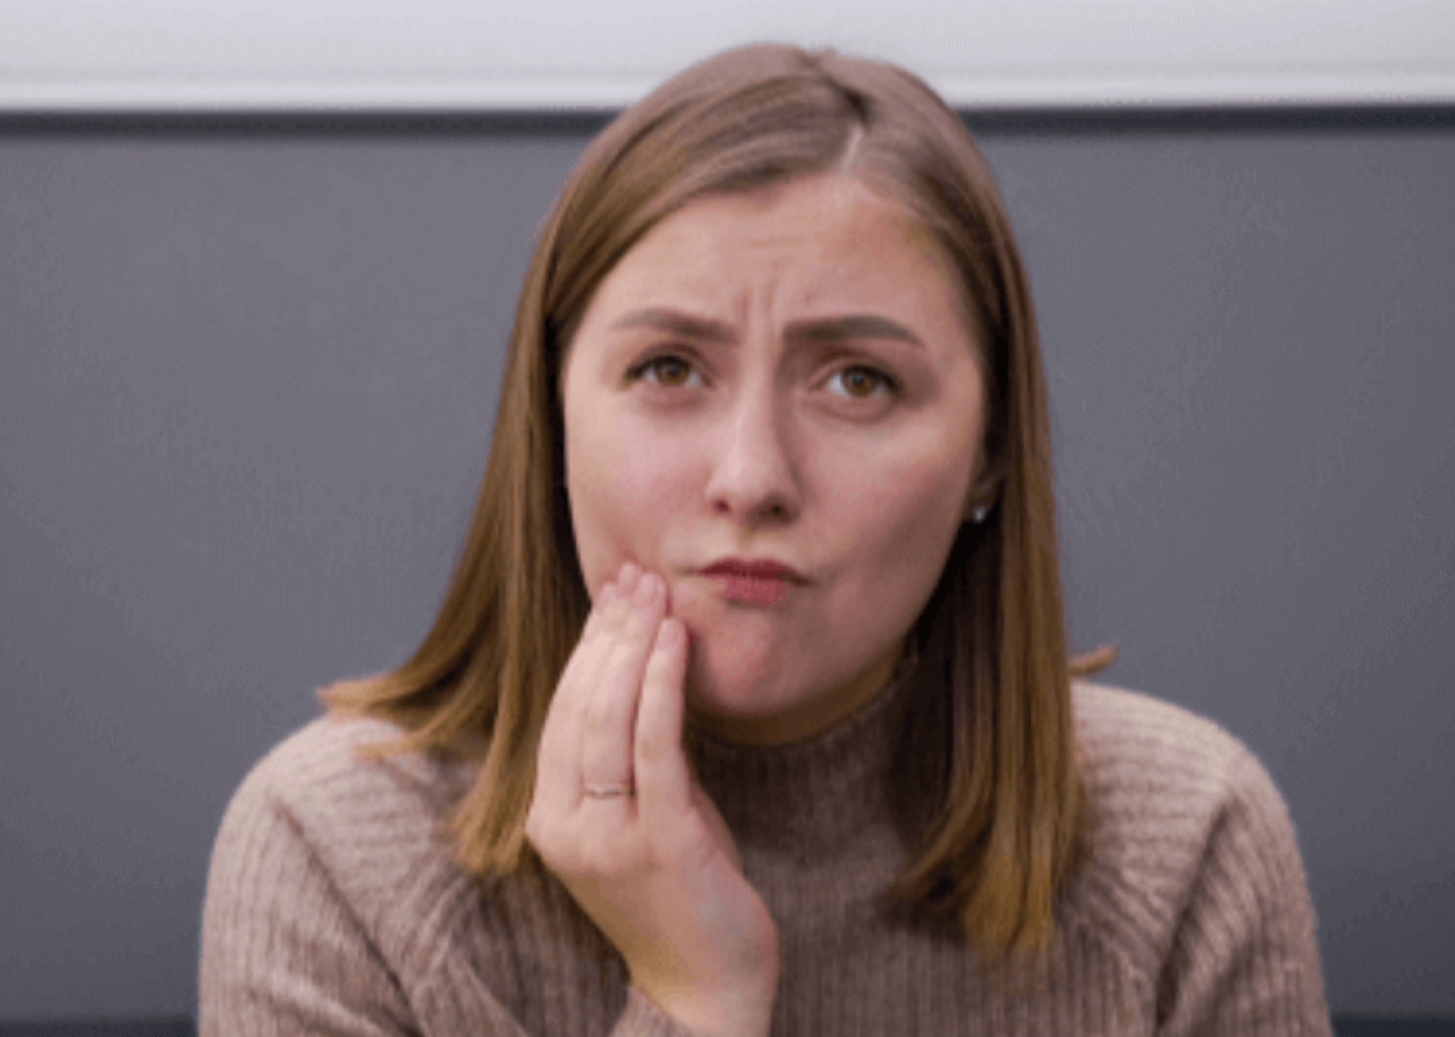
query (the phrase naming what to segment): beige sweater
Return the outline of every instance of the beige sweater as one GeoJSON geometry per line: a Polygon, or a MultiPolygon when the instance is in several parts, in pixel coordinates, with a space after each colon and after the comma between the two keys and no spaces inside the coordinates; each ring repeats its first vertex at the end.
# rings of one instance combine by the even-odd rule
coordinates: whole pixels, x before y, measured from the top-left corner
{"type": "MultiPolygon", "coordinates": [[[[1245,1037],[1331,1034],[1309,895],[1291,820],[1268,774],[1240,742],[1209,720],[1141,694],[1077,682],[1074,701],[1095,821],[1093,856],[1056,905],[1055,982],[1047,992],[996,989],[955,934],[890,920],[875,901],[906,852],[885,798],[891,727],[906,703],[903,677],[857,714],[807,742],[769,749],[702,743],[700,778],[734,832],[748,876],[780,928],[782,966],[772,1029],[777,1035],[1221,1035],[1245,1037]]],[[[203,918],[199,1033],[562,1037],[689,1035],[629,986],[624,963],[558,884],[512,880],[487,890],[452,863],[438,823],[471,778],[468,768],[416,754],[366,764],[350,759],[350,748],[394,733],[386,723],[322,717],[269,752],[245,779],[228,808],[214,850],[203,918]]]]}

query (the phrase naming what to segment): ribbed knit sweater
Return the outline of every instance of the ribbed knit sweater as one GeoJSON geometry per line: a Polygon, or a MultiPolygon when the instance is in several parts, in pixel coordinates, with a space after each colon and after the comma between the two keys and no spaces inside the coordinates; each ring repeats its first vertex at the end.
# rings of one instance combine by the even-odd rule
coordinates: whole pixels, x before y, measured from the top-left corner
{"type": "MultiPolygon", "coordinates": [[[[883,911],[878,897],[908,852],[887,795],[894,723],[906,705],[907,680],[898,675],[878,698],[830,729],[795,745],[764,748],[715,743],[695,734],[701,780],[735,835],[745,874],[772,913],[780,933],[781,967],[771,1032],[792,1037],[877,1035],[1225,1035],[1235,1037],[1331,1036],[1310,898],[1294,832],[1284,802],[1266,771],[1244,745],[1214,722],[1147,695],[1076,681],[1072,698],[1093,816],[1092,852],[1055,904],[1054,983],[1039,990],[996,985],[954,929],[911,923],[883,911]]],[[[296,1034],[540,1037],[690,1037],[631,985],[623,960],[553,878],[483,884],[453,863],[441,821],[474,776],[470,766],[421,753],[357,762],[351,749],[398,733],[385,722],[321,717],[290,737],[251,770],[228,807],[214,849],[202,925],[200,1035],[296,1034]]]]}

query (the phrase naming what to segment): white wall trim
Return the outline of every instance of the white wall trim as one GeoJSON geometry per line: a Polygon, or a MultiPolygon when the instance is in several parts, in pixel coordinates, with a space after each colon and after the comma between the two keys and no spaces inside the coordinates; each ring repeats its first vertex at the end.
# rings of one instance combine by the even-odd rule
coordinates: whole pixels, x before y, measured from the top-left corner
{"type": "Polygon", "coordinates": [[[658,0],[510,0],[392,0],[0,0],[0,112],[221,111],[479,111],[620,108],[699,57],[753,39],[782,39],[898,61],[923,76],[955,106],[970,109],[1335,105],[1455,105],[1455,0],[913,0],[739,0],[692,9],[658,0]]]}

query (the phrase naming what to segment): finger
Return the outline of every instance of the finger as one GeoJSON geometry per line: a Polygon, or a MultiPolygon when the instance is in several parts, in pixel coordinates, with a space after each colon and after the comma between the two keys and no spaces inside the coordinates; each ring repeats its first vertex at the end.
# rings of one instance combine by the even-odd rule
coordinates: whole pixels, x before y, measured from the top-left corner
{"type": "Polygon", "coordinates": [[[608,629],[623,622],[626,605],[616,584],[609,582],[599,592],[582,634],[555,688],[538,746],[535,803],[557,817],[572,809],[579,799],[582,779],[581,764],[582,715],[591,690],[599,681],[615,641],[608,629]]]}
{"type": "MultiPolygon", "coordinates": [[[[616,642],[583,714],[581,767],[584,781],[607,784],[627,783],[632,779],[634,727],[647,660],[664,610],[665,588],[662,578],[650,572],[643,575],[632,598],[630,614],[618,632],[616,642]]],[[[617,803],[630,803],[630,799],[622,798],[617,803]]]]}
{"type": "Polygon", "coordinates": [[[685,626],[679,618],[669,617],[659,623],[651,656],[647,663],[634,739],[634,766],[637,782],[637,801],[640,820],[648,827],[676,825],[691,812],[691,775],[682,745],[687,639],[685,626]]]}
{"type": "MultiPolygon", "coordinates": [[[[576,673],[589,673],[599,671],[610,651],[611,633],[622,624],[630,609],[629,601],[631,584],[623,581],[628,567],[614,580],[609,580],[598,593],[571,658],[568,662],[568,671],[574,666],[576,673]]],[[[564,672],[552,699],[552,707],[558,706],[564,712],[578,711],[583,708],[594,686],[592,681],[566,681],[564,672]]]]}

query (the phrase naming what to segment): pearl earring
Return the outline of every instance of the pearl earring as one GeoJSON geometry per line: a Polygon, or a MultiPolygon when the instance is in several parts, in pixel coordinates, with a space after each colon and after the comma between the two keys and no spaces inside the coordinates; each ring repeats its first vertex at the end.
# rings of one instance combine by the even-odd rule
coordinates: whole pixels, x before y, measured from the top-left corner
{"type": "Polygon", "coordinates": [[[974,522],[977,524],[983,523],[987,513],[987,507],[981,506],[976,508],[973,514],[974,522]]]}

